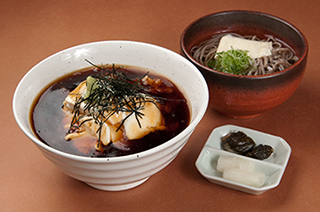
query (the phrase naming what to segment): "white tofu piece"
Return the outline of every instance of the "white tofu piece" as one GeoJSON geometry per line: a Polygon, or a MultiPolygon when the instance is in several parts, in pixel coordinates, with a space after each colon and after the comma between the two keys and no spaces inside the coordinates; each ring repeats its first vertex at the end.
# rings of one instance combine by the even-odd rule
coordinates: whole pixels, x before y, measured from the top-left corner
{"type": "MultiPolygon", "coordinates": [[[[101,135],[100,139],[104,145],[108,145],[111,142],[116,142],[123,136],[123,132],[125,131],[126,135],[129,140],[139,139],[152,132],[156,130],[163,130],[165,127],[163,118],[161,113],[158,107],[152,103],[146,103],[145,108],[141,112],[145,115],[141,118],[139,120],[141,127],[139,125],[134,114],[127,118],[123,125],[124,130],[120,130],[117,131],[117,127],[124,119],[128,114],[124,112],[117,112],[110,116],[102,126],[101,131],[101,135]]],[[[75,103],[77,97],[84,96],[87,90],[86,81],[82,81],[65,99],[64,102],[64,108],[69,114],[74,108],[75,103]]],[[[99,139],[99,135],[97,131],[100,126],[92,120],[88,120],[92,117],[86,117],[81,120],[85,121],[82,126],[88,134],[89,133],[93,138],[99,139]]],[[[80,106],[80,113],[84,114],[85,103],[83,102],[80,106]]],[[[69,136],[76,136],[80,137],[85,134],[71,135],[69,136]]]]}
{"type": "MultiPolygon", "coordinates": [[[[122,130],[116,131],[117,129],[115,126],[107,124],[108,123],[103,123],[103,124],[101,128],[101,135],[100,139],[102,143],[106,146],[107,145],[111,142],[116,142],[122,135],[122,130]]],[[[88,133],[93,137],[97,139],[99,139],[99,134],[98,130],[100,126],[92,119],[89,117],[87,117],[82,120],[84,121],[83,126],[88,133]]]]}
{"type": "MultiPolygon", "coordinates": [[[[86,93],[87,88],[86,85],[86,81],[84,81],[80,83],[73,91],[68,94],[63,103],[65,107],[65,109],[72,111],[74,109],[75,101],[76,103],[76,98],[78,98],[82,96],[86,93]]],[[[84,107],[84,102],[81,106],[80,104],[82,110],[84,107]]],[[[84,111],[79,111],[82,112],[84,111]]]]}
{"type": "Polygon", "coordinates": [[[125,120],[123,125],[124,127],[127,138],[130,140],[138,139],[143,137],[151,132],[153,132],[156,130],[161,129],[159,130],[164,129],[163,121],[161,113],[158,107],[153,104],[148,102],[145,106],[144,110],[140,111],[145,115],[141,118],[139,118],[139,121],[141,125],[141,127],[139,127],[139,125],[134,114],[133,114],[125,120]]]}
{"type": "MultiPolygon", "coordinates": [[[[91,118],[88,117],[83,119],[83,121],[85,121],[82,126],[84,127],[89,134],[93,137],[97,139],[99,139],[99,135],[98,128],[100,127],[99,124],[95,123],[95,121],[91,118]]],[[[111,141],[111,135],[109,126],[105,123],[104,122],[101,128],[101,135],[100,139],[103,144],[106,145],[110,143],[111,141]]]]}
{"type": "Polygon", "coordinates": [[[122,122],[123,118],[123,112],[115,112],[113,115],[108,118],[107,122],[110,124],[114,125],[118,123],[122,122]]]}
{"type": "Polygon", "coordinates": [[[232,48],[236,50],[249,50],[248,54],[252,59],[271,55],[272,46],[272,42],[256,41],[249,40],[233,36],[229,34],[222,37],[218,46],[217,52],[221,52],[231,50],[232,48]]]}

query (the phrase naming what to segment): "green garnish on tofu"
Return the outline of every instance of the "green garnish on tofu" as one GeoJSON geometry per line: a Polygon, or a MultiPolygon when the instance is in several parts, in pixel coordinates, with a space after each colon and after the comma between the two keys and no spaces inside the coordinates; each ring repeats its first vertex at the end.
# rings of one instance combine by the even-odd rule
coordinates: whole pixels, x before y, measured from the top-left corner
{"type": "Polygon", "coordinates": [[[254,63],[253,59],[249,56],[248,55],[248,51],[246,50],[236,50],[232,48],[231,50],[216,53],[215,58],[209,61],[207,65],[211,68],[215,70],[227,73],[239,75],[244,75],[248,73],[253,67],[252,67],[254,63]]]}
{"type": "Polygon", "coordinates": [[[84,96],[85,99],[89,97],[90,95],[91,94],[92,94],[94,90],[98,88],[97,79],[91,76],[88,76],[86,80],[86,84],[87,90],[84,96]]]}

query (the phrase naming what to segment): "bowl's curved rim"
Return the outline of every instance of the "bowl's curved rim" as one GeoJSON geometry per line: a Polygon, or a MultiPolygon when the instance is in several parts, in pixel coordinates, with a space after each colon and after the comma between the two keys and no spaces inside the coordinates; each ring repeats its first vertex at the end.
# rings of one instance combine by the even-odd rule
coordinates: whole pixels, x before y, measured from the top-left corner
{"type": "Polygon", "coordinates": [[[184,57],[173,51],[163,47],[153,44],[138,41],[120,40],[108,40],[104,41],[98,41],[81,44],[64,49],[53,54],[49,56],[42,60],[30,69],[22,78],[19,82],[16,88],[13,96],[12,105],[13,114],[16,121],[19,127],[28,138],[39,147],[54,154],[67,158],[79,161],[91,163],[120,162],[142,158],[153,154],[155,150],[160,149],[165,149],[175,144],[173,140],[181,139],[186,136],[193,131],[193,130],[201,120],[206,112],[209,101],[209,95],[208,86],[204,78],[196,66],[189,61],[184,57]],[[17,97],[17,93],[22,83],[35,68],[45,61],[62,53],[62,52],[78,48],[89,45],[96,44],[107,44],[109,43],[121,43],[130,44],[143,45],[147,46],[164,51],[169,55],[170,54],[174,55],[179,58],[184,62],[191,66],[199,78],[205,88],[204,95],[204,99],[205,101],[198,114],[189,124],[184,130],[177,135],[171,139],[162,144],[151,149],[136,153],[124,156],[96,158],[76,155],[64,152],[56,149],[45,144],[39,140],[36,136],[25,129],[20,122],[16,108],[15,104],[17,97]]]}
{"type": "Polygon", "coordinates": [[[281,75],[291,70],[295,67],[302,63],[306,58],[308,54],[309,48],[307,40],[305,36],[299,29],[289,22],[277,16],[262,12],[257,11],[243,10],[227,10],[225,11],[217,12],[205,15],[191,22],[183,31],[180,38],[180,47],[186,57],[195,64],[208,72],[212,72],[217,74],[231,77],[235,78],[252,79],[264,79],[271,78],[276,76],[281,75]],[[302,54],[298,61],[291,66],[281,71],[276,72],[271,74],[263,75],[248,76],[244,75],[238,75],[221,72],[210,68],[205,66],[201,64],[192,57],[186,49],[184,43],[184,39],[186,34],[188,30],[198,23],[204,20],[209,17],[227,14],[231,14],[233,13],[246,13],[250,14],[263,16],[272,19],[276,20],[286,25],[295,31],[299,36],[302,40],[304,46],[302,54]]]}

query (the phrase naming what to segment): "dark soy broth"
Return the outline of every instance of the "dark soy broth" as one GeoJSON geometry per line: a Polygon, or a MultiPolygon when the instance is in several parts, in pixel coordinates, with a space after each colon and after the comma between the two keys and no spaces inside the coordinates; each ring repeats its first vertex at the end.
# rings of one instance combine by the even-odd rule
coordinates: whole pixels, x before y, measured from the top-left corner
{"type": "MultiPolygon", "coordinates": [[[[100,75],[102,71],[92,67],[91,68],[83,69],[58,79],[51,84],[41,92],[35,101],[31,110],[30,119],[34,132],[41,141],[50,146],[58,150],[68,153],[76,155],[92,157],[111,157],[127,155],[147,150],[157,146],[167,141],[175,136],[185,129],[189,125],[190,119],[190,111],[185,97],[173,83],[169,79],[151,72],[147,74],[151,78],[157,78],[162,80],[163,82],[172,92],[170,93],[163,92],[159,93],[150,91],[153,96],[170,99],[170,101],[166,100],[161,100],[161,104],[160,109],[165,121],[166,130],[156,131],[140,139],[134,140],[130,140],[123,139],[117,142],[112,143],[105,147],[103,152],[95,150],[95,145],[97,140],[91,137],[87,136],[68,141],[64,138],[68,130],[68,126],[71,120],[66,118],[66,113],[62,108],[64,100],[69,93],[78,86],[81,81],[85,80],[88,75],[100,75]]],[[[129,78],[133,79],[140,78],[147,73],[145,70],[129,66],[121,69],[129,78]]],[[[110,71],[113,69],[109,67],[110,71]]]]}

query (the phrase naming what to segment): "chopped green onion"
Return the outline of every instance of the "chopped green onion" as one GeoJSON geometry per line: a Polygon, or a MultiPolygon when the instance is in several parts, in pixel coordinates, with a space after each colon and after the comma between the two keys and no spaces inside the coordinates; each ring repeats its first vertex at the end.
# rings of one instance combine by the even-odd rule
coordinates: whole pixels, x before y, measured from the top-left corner
{"type": "Polygon", "coordinates": [[[209,61],[207,65],[211,68],[222,72],[239,75],[244,75],[248,73],[252,68],[253,60],[249,55],[248,57],[248,51],[246,50],[236,50],[232,48],[233,49],[223,52],[216,53],[215,58],[209,61]]]}

